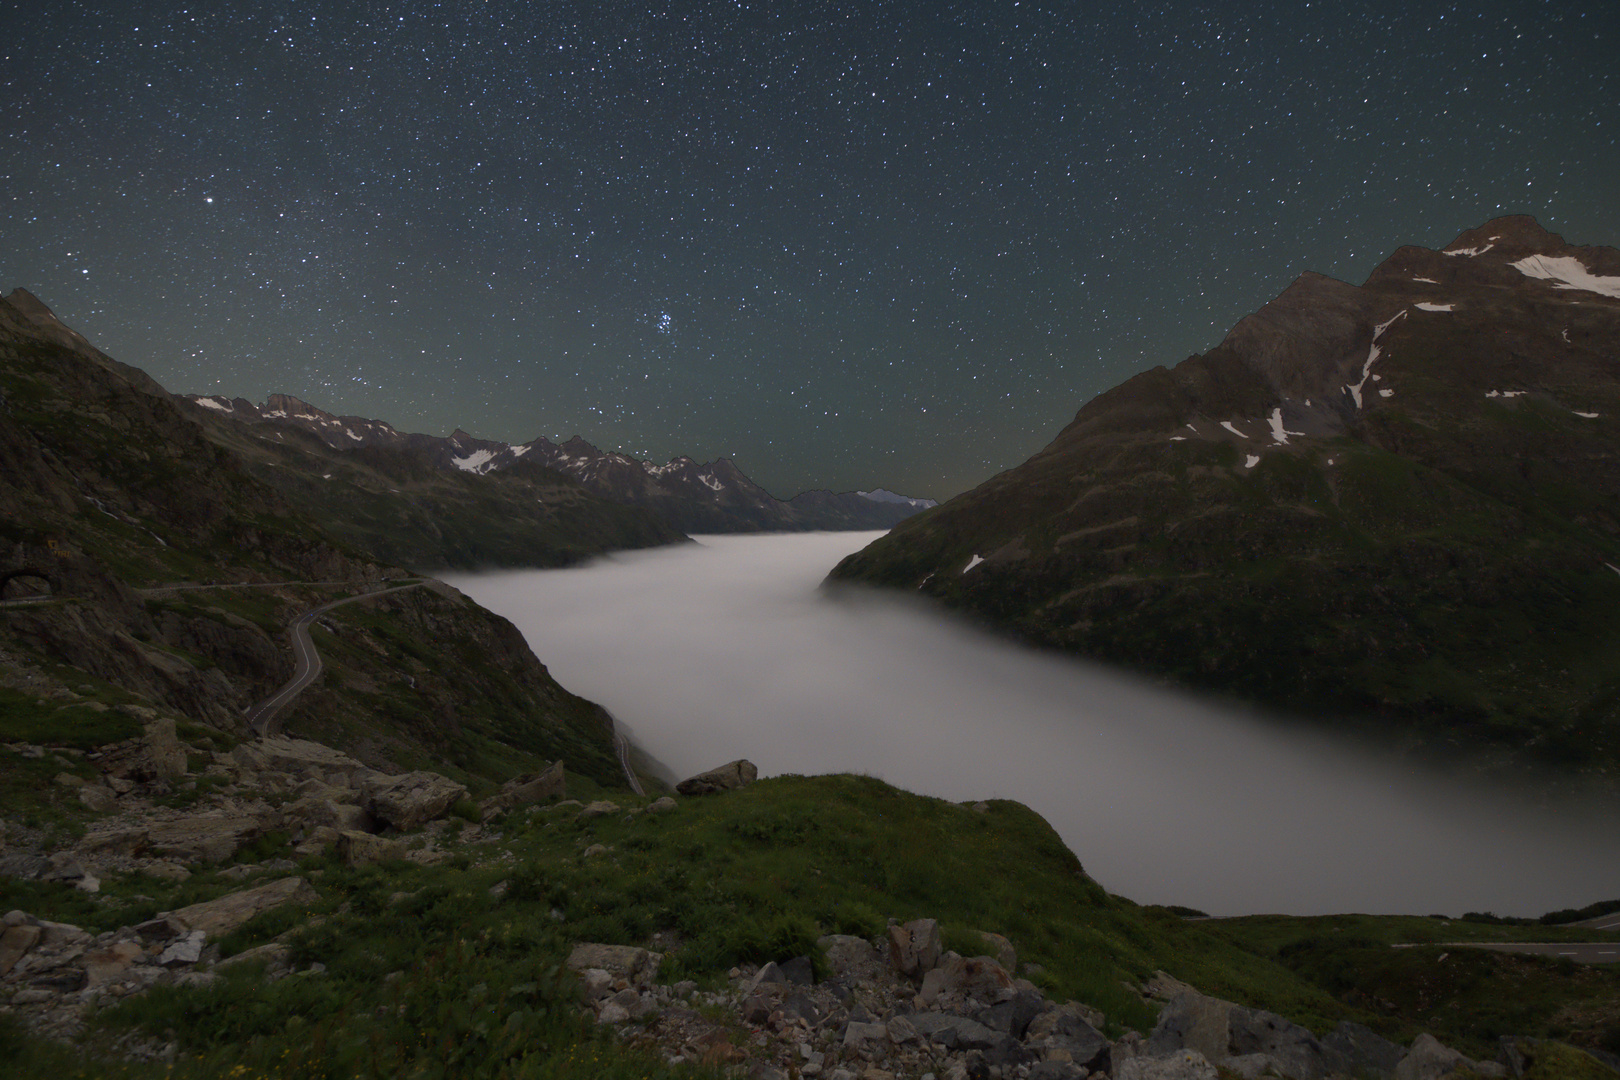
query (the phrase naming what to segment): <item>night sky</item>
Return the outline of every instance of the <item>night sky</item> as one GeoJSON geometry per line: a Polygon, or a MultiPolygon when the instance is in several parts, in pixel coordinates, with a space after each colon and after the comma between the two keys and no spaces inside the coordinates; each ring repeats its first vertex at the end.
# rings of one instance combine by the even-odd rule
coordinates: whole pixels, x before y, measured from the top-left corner
{"type": "Polygon", "coordinates": [[[1436,246],[1502,212],[1531,213],[1573,242],[1620,244],[1620,5],[1611,0],[1473,3],[705,3],[654,5],[459,0],[443,3],[79,2],[10,3],[0,55],[0,286],[28,288],[104,350],[178,391],[262,397],[278,391],[411,430],[512,440],[573,435],[650,458],[727,456],[782,498],[808,487],[883,487],[942,498],[1042,447],[1088,398],[1139,371],[1202,351],[1307,268],[1357,282],[1402,242],[1436,246]]]}

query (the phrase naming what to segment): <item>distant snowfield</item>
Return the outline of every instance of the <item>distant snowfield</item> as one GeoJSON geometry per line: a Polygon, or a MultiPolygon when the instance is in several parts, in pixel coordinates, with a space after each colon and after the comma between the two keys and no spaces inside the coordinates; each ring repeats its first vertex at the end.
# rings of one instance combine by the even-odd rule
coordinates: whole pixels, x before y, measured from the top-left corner
{"type": "Polygon", "coordinates": [[[764,774],[863,771],[910,790],[958,801],[998,797],[1023,801],[1046,817],[1104,887],[1143,903],[1183,903],[1215,914],[1364,912],[1536,914],[1616,896],[1620,840],[1615,818],[1582,808],[1550,809],[1396,764],[1341,742],[1301,733],[1089,664],[1026,650],[965,627],[920,604],[867,595],[829,598],[816,588],[832,565],[881,533],[700,537],[700,544],[607,558],[580,569],[451,576],[451,584],[515,622],[561,684],[608,707],[646,750],[684,776],[743,756],[764,774]]]}

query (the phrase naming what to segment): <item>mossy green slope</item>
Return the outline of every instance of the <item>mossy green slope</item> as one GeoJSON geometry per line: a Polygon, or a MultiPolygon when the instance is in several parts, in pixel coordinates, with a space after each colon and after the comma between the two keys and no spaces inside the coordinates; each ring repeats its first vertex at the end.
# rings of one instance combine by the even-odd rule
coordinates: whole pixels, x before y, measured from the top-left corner
{"type": "MultiPolygon", "coordinates": [[[[1564,1022],[1571,1010],[1611,1014],[1620,1002],[1619,973],[1525,959],[1536,990],[1488,1017],[1520,1026],[1500,1033],[1449,1002],[1472,1003],[1471,989],[1430,992],[1439,949],[1392,950],[1376,938],[1410,931],[1401,921],[1357,918],[1346,949],[1320,955],[1298,945],[1333,935],[1324,920],[1193,920],[1106,894],[1040,817],[1018,803],[954,804],[897,790],[870,777],[839,775],[766,779],[738,792],[681,801],[675,811],[579,819],[574,811],[539,808],[511,816],[449,863],[429,867],[401,861],[349,870],[333,859],[303,865],[322,896],[312,910],[267,912],[223,941],[231,955],[286,934],[298,967],[324,963],[324,974],[291,977],[267,988],[250,969],[211,989],[162,989],[103,1011],[88,1045],[103,1048],[130,1030],[181,1042],[179,1075],[374,1076],[579,1076],[588,1060],[605,1076],[665,1074],[667,1066],[613,1049],[580,1018],[562,962],[576,941],[646,944],[656,932],[667,956],[659,981],[688,977],[715,987],[732,964],[786,958],[809,951],[821,932],[880,935],[887,920],[927,916],[942,920],[948,946],[975,950],[982,930],[1006,935],[1051,997],[1078,999],[1105,1011],[1111,1032],[1151,1029],[1157,1008],[1132,990],[1159,969],[1213,994],[1281,1013],[1321,1031],[1345,1018],[1364,1022],[1405,1043],[1423,1029],[1476,1056],[1494,1054],[1495,1034],[1562,1035],[1598,1044],[1606,1030],[1564,1022]],[[1355,949],[1415,966],[1378,990],[1395,998],[1395,1008],[1349,992],[1377,971],[1355,949]]],[[[110,900],[94,905],[69,887],[12,886],[0,891],[0,903],[104,929],[241,887],[212,870],[179,885],[135,877],[103,880],[110,900]]],[[[1524,928],[1453,923],[1444,933],[1494,939],[1533,932],[1524,928]]]]}

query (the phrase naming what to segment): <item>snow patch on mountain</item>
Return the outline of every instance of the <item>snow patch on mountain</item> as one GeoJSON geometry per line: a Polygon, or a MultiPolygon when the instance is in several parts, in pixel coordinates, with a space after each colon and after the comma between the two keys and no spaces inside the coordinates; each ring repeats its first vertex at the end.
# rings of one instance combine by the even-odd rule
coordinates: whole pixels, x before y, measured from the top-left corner
{"type": "Polygon", "coordinates": [[[1281,407],[1273,408],[1268,421],[1270,425],[1273,437],[1276,443],[1283,445],[1287,445],[1289,436],[1303,436],[1304,432],[1297,432],[1287,431],[1284,427],[1281,407]]]}
{"type": "Polygon", "coordinates": [[[482,449],[474,452],[466,457],[452,457],[453,462],[457,468],[467,472],[482,473],[487,471],[487,465],[496,454],[492,450],[482,449]]]}
{"type": "Polygon", "coordinates": [[[938,505],[937,500],[922,498],[907,497],[884,489],[879,488],[871,491],[856,491],[857,495],[876,502],[911,506],[920,509],[927,509],[938,505]]]}
{"type": "Polygon", "coordinates": [[[1599,276],[1594,274],[1576,257],[1550,257],[1539,255],[1532,255],[1510,264],[1526,276],[1552,281],[1557,289],[1588,291],[1620,299],[1620,277],[1599,276]]]}
{"type": "Polygon", "coordinates": [[[1454,308],[1454,304],[1450,303],[1443,304],[1420,302],[1415,305],[1420,310],[1428,312],[1451,312],[1454,308]]]}

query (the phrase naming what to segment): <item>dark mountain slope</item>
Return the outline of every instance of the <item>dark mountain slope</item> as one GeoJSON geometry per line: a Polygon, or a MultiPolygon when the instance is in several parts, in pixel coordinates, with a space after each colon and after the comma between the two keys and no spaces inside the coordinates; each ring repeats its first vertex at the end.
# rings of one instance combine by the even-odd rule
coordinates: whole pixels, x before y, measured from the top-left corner
{"type": "Polygon", "coordinates": [[[442,440],[424,436],[402,436],[384,423],[319,413],[311,423],[289,423],[275,413],[311,408],[296,399],[276,394],[266,406],[267,418],[247,402],[237,402],[233,414],[197,403],[214,399],[178,399],[214,442],[232,448],[253,476],[288,496],[332,534],[387,561],[426,570],[504,566],[545,567],[567,565],[604,552],[683,542],[685,535],[655,514],[596,495],[569,476],[523,459],[494,474],[456,469],[442,440]],[[355,431],[365,431],[369,438],[341,447],[355,431]],[[328,424],[336,424],[337,448],[329,436],[328,424]],[[374,437],[383,428],[394,437],[374,437]]]}
{"type": "Polygon", "coordinates": [[[1141,374],[1090,402],[1044,451],[968,493],[909,521],[836,567],[831,578],[919,591],[1030,640],[1273,706],[1338,716],[1372,716],[1395,726],[1415,745],[1610,769],[1620,761],[1620,251],[1571,247],[1527,218],[1502,218],[1463,235],[1443,252],[1402,247],[1358,287],[1307,273],[1204,355],[1141,374]]]}
{"type": "MultiPolygon", "coordinates": [[[[55,319],[40,301],[20,291],[0,303],[0,580],[0,742],[37,736],[41,716],[53,740],[88,746],[139,732],[151,709],[209,729],[222,741],[247,735],[242,712],[290,676],[293,657],[284,629],[296,614],[333,599],[371,589],[400,571],[322,532],[288,497],[255,479],[234,452],[208,439],[183,406],[139,370],[114,362],[55,319]]],[[[324,619],[317,640],[332,653],[327,673],[291,711],[290,731],[314,731],[384,770],[433,762],[476,786],[501,780],[544,759],[567,756],[569,768],[615,784],[620,776],[605,712],[557,685],[510,624],[442,586],[418,589],[341,608],[324,619]]]]}

